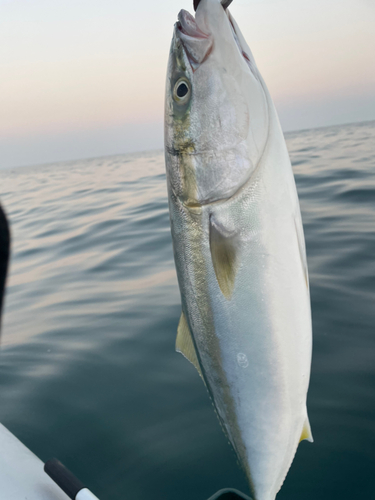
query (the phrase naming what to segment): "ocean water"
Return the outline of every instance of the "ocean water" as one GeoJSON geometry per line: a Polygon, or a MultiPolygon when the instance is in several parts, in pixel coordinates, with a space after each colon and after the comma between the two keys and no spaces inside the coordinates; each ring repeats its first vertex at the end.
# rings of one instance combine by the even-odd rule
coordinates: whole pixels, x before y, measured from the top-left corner
{"type": "MultiPolygon", "coordinates": [[[[222,487],[234,487],[248,493],[246,481],[222,432],[202,382],[191,364],[173,350],[180,311],[180,301],[172,253],[163,152],[93,159],[0,171],[0,199],[10,219],[13,238],[12,260],[6,298],[0,361],[0,421],[44,461],[55,455],[102,499],[204,500],[222,487]]],[[[374,498],[375,430],[375,122],[318,129],[287,134],[287,143],[294,169],[304,223],[311,288],[314,336],[314,350],[308,406],[315,443],[302,442],[277,500],[345,500],[374,498]]]]}

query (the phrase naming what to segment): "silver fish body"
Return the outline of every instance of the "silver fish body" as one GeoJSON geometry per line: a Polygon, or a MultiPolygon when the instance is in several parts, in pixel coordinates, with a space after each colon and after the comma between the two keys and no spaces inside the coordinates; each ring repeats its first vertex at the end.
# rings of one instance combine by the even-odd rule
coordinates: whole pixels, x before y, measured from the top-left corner
{"type": "Polygon", "coordinates": [[[182,314],[178,330],[177,347],[197,368],[209,392],[222,425],[232,444],[247,475],[254,500],[273,500],[284,481],[301,439],[312,440],[306,406],[311,360],[312,340],[309,290],[304,238],[298,198],[287,149],[272,100],[255,64],[252,54],[232,16],[222,8],[218,0],[201,0],[195,18],[181,10],[174,32],[167,74],[165,124],[165,149],[171,225],[175,260],[182,301],[182,314]]]}

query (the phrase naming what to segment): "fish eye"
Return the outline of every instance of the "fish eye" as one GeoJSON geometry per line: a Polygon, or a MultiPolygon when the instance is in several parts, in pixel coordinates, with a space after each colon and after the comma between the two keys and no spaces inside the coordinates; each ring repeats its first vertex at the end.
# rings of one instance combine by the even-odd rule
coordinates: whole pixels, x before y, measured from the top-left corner
{"type": "Polygon", "coordinates": [[[182,98],[187,94],[189,90],[185,82],[181,82],[178,86],[176,90],[176,93],[178,97],[182,98]]]}
{"type": "Polygon", "coordinates": [[[185,104],[188,100],[190,97],[191,89],[190,82],[185,78],[180,78],[176,83],[174,87],[173,93],[173,97],[176,102],[181,104],[185,104]]]}

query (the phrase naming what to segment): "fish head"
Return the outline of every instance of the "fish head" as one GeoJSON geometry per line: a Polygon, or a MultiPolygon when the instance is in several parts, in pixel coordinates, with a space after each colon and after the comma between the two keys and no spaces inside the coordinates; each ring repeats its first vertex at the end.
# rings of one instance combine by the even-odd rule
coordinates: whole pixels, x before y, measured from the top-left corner
{"type": "Polygon", "coordinates": [[[167,73],[165,119],[165,147],[168,179],[173,192],[185,205],[195,207],[230,198],[247,182],[256,168],[266,145],[268,132],[268,103],[264,87],[251,53],[228,10],[224,10],[219,0],[200,0],[195,17],[181,9],[174,30],[167,73]]]}

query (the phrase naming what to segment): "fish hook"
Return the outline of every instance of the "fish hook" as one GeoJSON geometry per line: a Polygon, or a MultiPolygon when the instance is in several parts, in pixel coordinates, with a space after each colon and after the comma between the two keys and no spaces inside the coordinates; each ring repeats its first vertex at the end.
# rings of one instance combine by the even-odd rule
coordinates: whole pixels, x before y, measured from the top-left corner
{"type": "MultiPolygon", "coordinates": [[[[227,9],[233,0],[221,0],[221,3],[225,11],[227,9]]],[[[201,0],[194,0],[194,11],[196,11],[201,0]]]]}

